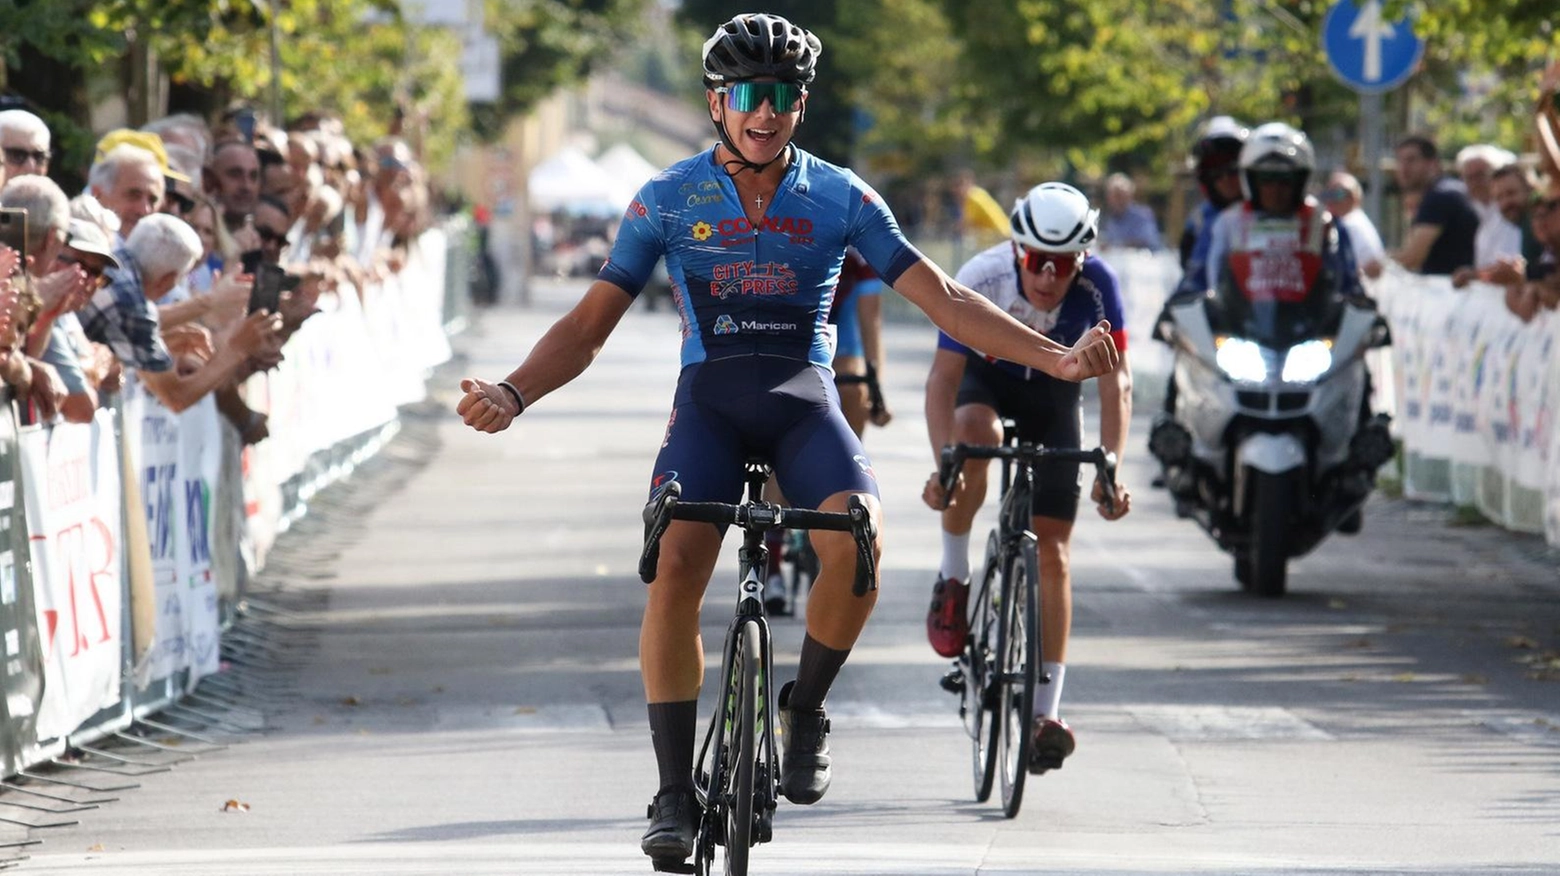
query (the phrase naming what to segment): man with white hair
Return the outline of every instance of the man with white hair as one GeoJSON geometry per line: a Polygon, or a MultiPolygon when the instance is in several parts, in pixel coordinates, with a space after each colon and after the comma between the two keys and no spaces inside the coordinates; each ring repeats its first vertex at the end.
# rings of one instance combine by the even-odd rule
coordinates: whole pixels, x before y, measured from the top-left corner
{"type": "Polygon", "coordinates": [[[117,234],[125,241],[141,220],[157,212],[165,193],[164,169],[155,153],[129,144],[122,144],[113,147],[92,165],[88,179],[91,192],[101,204],[116,216],[120,224],[117,234]]]}
{"type": "Polygon", "coordinates": [[[1125,173],[1113,173],[1107,178],[1105,186],[1106,206],[1099,218],[1099,240],[1102,247],[1139,248],[1157,251],[1164,248],[1156,219],[1149,207],[1134,201],[1135,184],[1125,173]]]}
{"type": "Polygon", "coordinates": [[[108,345],[128,368],[133,368],[148,390],[166,407],[177,413],[188,408],[208,393],[230,382],[248,364],[249,358],[274,343],[280,317],[262,311],[245,317],[212,351],[187,351],[176,363],[159,330],[156,301],[166,295],[193,266],[204,250],[196,232],[181,220],[163,213],[142,217],[115,255],[121,267],[109,272],[110,284],[96,293],[83,311],[82,318],[88,337],[108,345]]]}
{"type": "Polygon", "coordinates": [[[96,394],[84,371],[82,359],[74,342],[79,337],[69,332],[74,318],[65,318],[84,304],[91,290],[86,272],[79,268],[56,270],[57,259],[65,252],[70,218],[69,203],[63,191],[49,178],[31,173],[11,178],[0,192],[0,207],[26,210],[28,218],[26,246],[29,255],[25,269],[42,305],[26,339],[26,353],[50,365],[61,382],[64,396],[57,411],[71,422],[90,422],[96,407],[96,394]]]}
{"type": "Polygon", "coordinates": [[[0,112],[0,155],[3,155],[4,171],[0,173],[0,184],[7,178],[31,174],[46,176],[49,168],[51,136],[48,127],[41,118],[26,110],[14,109],[0,112]]]}

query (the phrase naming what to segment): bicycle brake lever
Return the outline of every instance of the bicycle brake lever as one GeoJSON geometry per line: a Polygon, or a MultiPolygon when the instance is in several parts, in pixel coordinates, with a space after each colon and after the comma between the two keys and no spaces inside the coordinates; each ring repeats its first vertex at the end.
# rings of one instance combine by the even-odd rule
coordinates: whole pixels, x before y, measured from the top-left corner
{"type": "Polygon", "coordinates": [[[939,482],[943,492],[942,510],[946,510],[951,502],[952,493],[957,480],[960,466],[962,461],[957,458],[956,449],[952,446],[944,446],[940,453],[939,482]]]}
{"type": "Polygon", "coordinates": [[[1101,449],[1097,472],[1097,479],[1101,484],[1102,489],[1103,503],[1108,514],[1115,514],[1116,475],[1117,461],[1113,452],[1101,449]]]}
{"type": "Polygon", "coordinates": [[[642,515],[645,525],[645,541],[639,564],[639,576],[646,585],[652,583],[656,577],[659,555],[659,541],[671,521],[673,511],[680,495],[680,484],[675,481],[669,481],[651,502],[646,505],[642,515]]]}
{"type": "Polygon", "coordinates": [[[852,519],[851,531],[857,547],[857,559],[855,579],[853,583],[853,593],[858,597],[864,597],[869,591],[877,588],[876,564],[873,549],[876,539],[876,530],[866,504],[859,495],[852,495],[848,502],[848,511],[852,519]]]}

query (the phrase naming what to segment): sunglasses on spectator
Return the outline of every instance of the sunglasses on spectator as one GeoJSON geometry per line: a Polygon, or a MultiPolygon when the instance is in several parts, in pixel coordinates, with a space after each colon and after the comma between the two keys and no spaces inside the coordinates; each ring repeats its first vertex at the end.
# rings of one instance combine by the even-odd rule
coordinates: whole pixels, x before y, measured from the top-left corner
{"type": "Polygon", "coordinates": [[[50,151],[29,150],[15,147],[3,147],[4,162],[9,165],[19,166],[31,161],[35,162],[40,165],[47,164],[53,155],[50,151]]]}
{"type": "Polygon", "coordinates": [[[1321,200],[1338,201],[1346,198],[1351,194],[1348,190],[1342,187],[1335,186],[1324,189],[1320,194],[1321,200]]]}
{"type": "Polygon", "coordinates": [[[717,89],[717,93],[725,94],[727,108],[739,112],[752,112],[758,110],[764,101],[768,100],[776,113],[789,113],[797,111],[806,92],[802,85],[792,82],[771,82],[739,81],[717,89]]]}
{"type": "Polygon", "coordinates": [[[287,237],[285,233],[278,232],[268,227],[258,224],[253,227],[257,234],[261,239],[263,243],[279,246],[286,246],[288,243],[287,237]]]}
{"type": "Polygon", "coordinates": [[[1049,269],[1057,278],[1064,278],[1072,275],[1080,266],[1082,259],[1082,253],[1054,253],[1037,251],[1022,247],[1022,265],[1027,272],[1038,275],[1049,269]]]}
{"type": "Polygon", "coordinates": [[[61,253],[57,258],[57,262],[69,266],[79,266],[86,275],[94,289],[100,289],[106,286],[110,280],[105,273],[105,266],[100,264],[93,264],[76,258],[65,253],[61,253]]]}

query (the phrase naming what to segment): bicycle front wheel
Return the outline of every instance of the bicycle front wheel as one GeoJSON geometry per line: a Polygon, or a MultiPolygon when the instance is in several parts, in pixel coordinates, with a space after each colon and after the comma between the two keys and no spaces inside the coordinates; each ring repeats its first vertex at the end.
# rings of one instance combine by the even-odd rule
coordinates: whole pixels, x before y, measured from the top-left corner
{"type": "Polygon", "coordinates": [[[972,747],[972,769],[976,802],[986,802],[990,797],[995,779],[1000,722],[997,718],[995,706],[1000,695],[995,664],[1000,614],[999,609],[1001,588],[999,575],[1001,565],[998,536],[995,530],[988,537],[983,574],[980,586],[972,591],[970,606],[970,633],[961,662],[965,677],[961,710],[972,747]]]}
{"type": "Polygon", "coordinates": [[[726,871],[729,876],[747,876],[749,851],[754,843],[756,767],[760,743],[757,724],[758,698],[765,695],[761,689],[761,641],[757,621],[748,621],[737,628],[738,641],[733,655],[740,665],[733,667],[731,686],[726,698],[728,738],[726,747],[731,759],[725,793],[727,819],[725,828],[726,871]]]}
{"type": "Polygon", "coordinates": [[[1038,558],[1034,536],[1026,535],[1020,549],[1009,559],[1002,584],[1001,618],[998,653],[1000,687],[999,706],[996,719],[1000,726],[1000,746],[1001,782],[1004,813],[1008,818],[1016,817],[1020,808],[1028,766],[1035,683],[1037,679],[1039,639],[1039,605],[1038,558]]]}

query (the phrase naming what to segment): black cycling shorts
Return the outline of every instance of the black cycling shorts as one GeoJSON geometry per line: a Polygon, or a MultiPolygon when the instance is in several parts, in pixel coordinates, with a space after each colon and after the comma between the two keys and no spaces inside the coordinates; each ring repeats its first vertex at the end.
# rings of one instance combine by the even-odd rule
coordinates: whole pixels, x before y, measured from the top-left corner
{"type": "Polygon", "coordinates": [[[780,488],[791,505],[815,510],[827,497],[843,491],[879,495],[874,469],[840,410],[838,393],[829,372],[805,361],[769,356],[739,356],[688,365],[680,375],[672,413],[651,483],[651,493],[672,478],[681,484],[683,501],[739,503],[745,482],[744,459],[759,456],[771,462],[780,488]]]}
{"type": "MultiPolygon", "coordinates": [[[[1015,420],[1020,440],[1048,447],[1064,449],[1080,449],[1082,431],[1080,385],[1043,375],[1028,379],[1009,373],[977,356],[969,355],[956,398],[957,407],[978,403],[994,409],[999,417],[1015,420]]],[[[1031,508],[1032,515],[1072,522],[1076,519],[1081,492],[1080,463],[1046,461],[1036,467],[1031,508]]]]}

